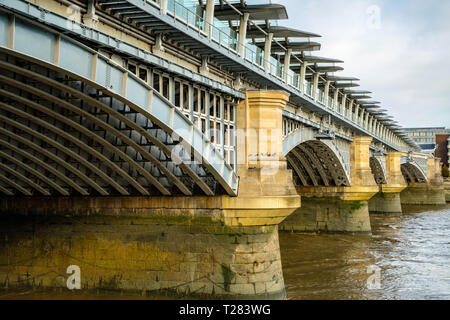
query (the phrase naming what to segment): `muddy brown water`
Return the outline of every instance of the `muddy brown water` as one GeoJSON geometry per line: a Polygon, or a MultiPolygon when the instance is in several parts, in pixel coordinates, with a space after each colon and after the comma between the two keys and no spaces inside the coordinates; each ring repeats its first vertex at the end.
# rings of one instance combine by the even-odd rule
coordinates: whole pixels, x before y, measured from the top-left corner
{"type": "Polygon", "coordinates": [[[403,216],[371,215],[372,236],[327,235],[280,233],[280,242],[284,277],[288,299],[405,299],[409,300],[420,299],[441,299],[450,300],[450,205],[443,207],[405,207],[403,216]]]}

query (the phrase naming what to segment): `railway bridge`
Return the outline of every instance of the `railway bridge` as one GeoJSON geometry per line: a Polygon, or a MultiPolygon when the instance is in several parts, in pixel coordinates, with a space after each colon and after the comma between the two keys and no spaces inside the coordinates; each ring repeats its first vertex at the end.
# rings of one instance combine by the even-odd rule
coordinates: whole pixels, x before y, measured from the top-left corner
{"type": "Polygon", "coordinates": [[[67,266],[79,265],[82,290],[110,290],[145,294],[163,293],[185,296],[244,298],[285,298],[285,293],[277,231],[371,233],[369,213],[401,214],[401,204],[445,204],[440,160],[420,153],[419,148],[366,90],[356,90],[358,78],[340,75],[342,60],[316,56],[321,44],[310,39],[320,35],[281,26],[281,21],[288,18],[285,7],[277,4],[248,4],[244,1],[132,0],[0,0],[0,220],[0,287],[66,288],[67,266]]]}

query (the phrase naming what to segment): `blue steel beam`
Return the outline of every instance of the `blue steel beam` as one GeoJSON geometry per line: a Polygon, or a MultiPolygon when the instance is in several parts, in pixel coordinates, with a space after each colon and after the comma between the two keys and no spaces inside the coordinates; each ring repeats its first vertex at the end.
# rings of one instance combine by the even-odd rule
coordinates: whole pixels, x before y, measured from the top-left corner
{"type": "Polygon", "coordinates": [[[126,69],[118,65],[113,61],[88,47],[62,34],[48,28],[39,23],[24,20],[18,17],[0,14],[0,25],[7,30],[0,38],[0,51],[32,62],[82,81],[102,91],[109,96],[122,102],[140,114],[145,116],[169,134],[181,139],[188,153],[193,152],[194,157],[211,172],[214,177],[229,195],[237,195],[238,185],[238,178],[232,167],[224,161],[222,154],[213,147],[207,137],[172,104],[140,79],[126,69]],[[41,43],[37,46],[30,45],[30,43],[41,43]]]}

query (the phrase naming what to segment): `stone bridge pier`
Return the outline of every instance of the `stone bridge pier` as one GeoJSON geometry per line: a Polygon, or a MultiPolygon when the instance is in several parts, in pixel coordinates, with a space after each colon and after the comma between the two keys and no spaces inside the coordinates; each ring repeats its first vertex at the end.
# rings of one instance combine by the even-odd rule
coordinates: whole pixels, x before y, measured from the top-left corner
{"type": "Polygon", "coordinates": [[[385,166],[385,170],[382,169],[383,165],[379,158],[373,156],[370,160],[372,170],[375,180],[379,186],[379,192],[372,197],[369,201],[369,209],[370,213],[377,213],[397,215],[401,215],[402,211],[400,194],[407,186],[401,170],[401,162],[402,152],[391,152],[386,155],[384,160],[385,166]]]}
{"type": "Polygon", "coordinates": [[[450,183],[448,182],[447,181],[444,185],[445,190],[446,194],[446,202],[450,202],[450,183]]]}
{"type": "Polygon", "coordinates": [[[441,164],[440,159],[429,158],[421,161],[426,161],[426,165],[419,166],[418,161],[413,158],[413,160],[409,160],[402,163],[401,168],[403,174],[408,184],[407,188],[403,190],[400,196],[402,205],[446,205],[445,190],[443,180],[441,173],[441,164]]]}

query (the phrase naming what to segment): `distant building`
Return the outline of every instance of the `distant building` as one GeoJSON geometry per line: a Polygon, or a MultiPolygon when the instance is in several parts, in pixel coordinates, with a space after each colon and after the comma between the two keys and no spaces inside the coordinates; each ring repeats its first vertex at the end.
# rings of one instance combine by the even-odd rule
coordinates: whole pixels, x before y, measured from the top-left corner
{"type": "Polygon", "coordinates": [[[436,145],[435,156],[441,158],[443,164],[449,166],[450,162],[449,158],[450,152],[450,133],[448,134],[440,134],[436,135],[436,145]]]}
{"type": "MultiPolygon", "coordinates": [[[[412,140],[413,140],[421,147],[422,151],[432,154],[436,151],[438,145],[437,140],[437,136],[440,135],[446,136],[450,136],[450,129],[446,129],[445,127],[432,127],[428,128],[405,128],[404,130],[412,140]]],[[[448,164],[448,144],[445,145],[447,150],[445,159],[446,160],[445,164],[448,164]]],[[[441,139],[446,139],[445,137],[441,139]]]]}

